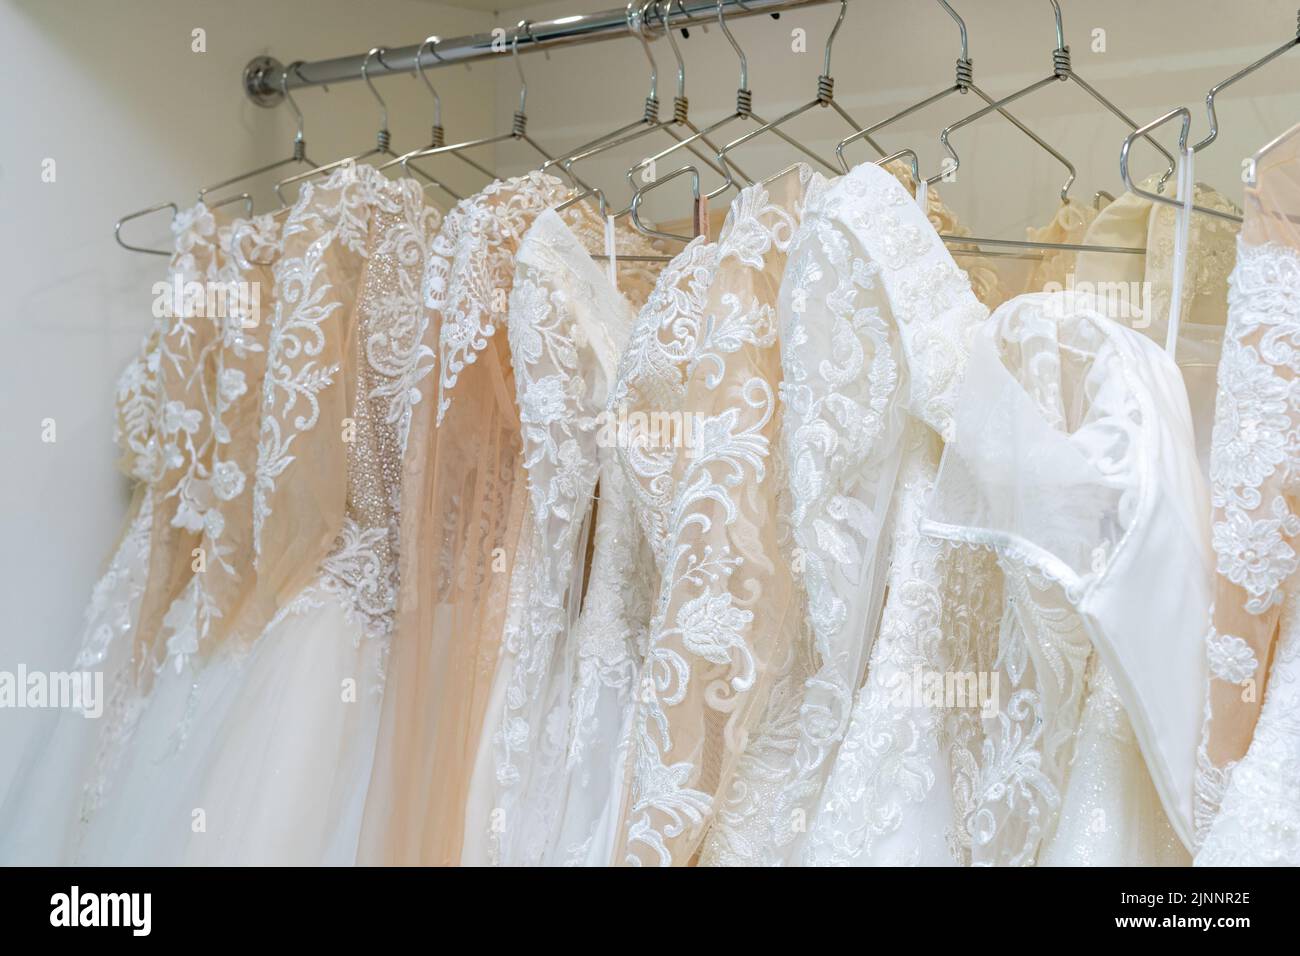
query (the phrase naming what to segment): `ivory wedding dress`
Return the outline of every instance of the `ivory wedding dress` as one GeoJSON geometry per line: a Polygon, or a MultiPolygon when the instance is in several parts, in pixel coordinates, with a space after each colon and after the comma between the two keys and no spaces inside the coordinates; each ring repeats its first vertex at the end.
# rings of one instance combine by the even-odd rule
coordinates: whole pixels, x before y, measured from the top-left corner
{"type": "MultiPolygon", "coordinates": [[[[604,412],[608,391],[639,304],[650,289],[643,265],[623,270],[617,287],[586,250],[600,243],[605,228],[587,203],[539,214],[517,251],[508,325],[532,515],[528,561],[514,566],[510,613],[470,793],[463,864],[546,865],[580,861],[590,845],[603,809],[613,792],[610,774],[634,674],[635,631],[646,627],[648,603],[634,587],[582,616],[586,559],[590,552],[593,577],[620,558],[607,552],[630,521],[630,504],[613,472],[616,437],[604,412]],[[597,480],[600,485],[596,552],[589,549],[597,480]]],[[[615,257],[655,254],[656,248],[628,228],[615,230],[615,257]]]]}
{"type": "Polygon", "coordinates": [[[818,865],[899,862],[953,863],[954,793],[943,742],[958,734],[934,708],[899,709],[891,688],[915,668],[935,665],[960,645],[956,635],[942,642],[939,590],[946,569],[940,549],[922,541],[917,531],[919,512],[937,467],[942,435],[949,430],[954,390],[961,379],[968,337],[987,314],[935,231],[910,196],[883,171],[869,164],[811,194],[782,291],[782,343],[787,411],[785,434],[794,498],[795,536],[800,546],[816,664],[797,698],[796,735],[786,758],[764,861],[818,865]]]}
{"type": "Polygon", "coordinates": [[[656,443],[634,435],[619,450],[661,578],[654,604],[646,657],[635,698],[614,862],[684,866],[697,854],[715,815],[732,802],[748,734],[757,733],[772,686],[788,668],[799,614],[793,604],[788,542],[778,519],[783,475],[773,449],[780,422],[777,390],[781,381],[774,311],[780,276],[812,173],[801,164],[770,181],[745,188],[732,204],[717,244],[694,241],[670,263],[638,321],[611,397],[611,408],[691,421],[691,442],[656,443]]]}
{"type": "Polygon", "coordinates": [[[1214,608],[1204,650],[1209,672],[1205,734],[1198,760],[1197,865],[1300,865],[1300,620],[1297,616],[1300,522],[1296,480],[1300,470],[1300,404],[1295,393],[1300,361],[1300,236],[1296,232],[1298,147],[1294,131],[1256,161],[1256,185],[1247,189],[1245,218],[1230,284],[1228,325],[1218,370],[1218,393],[1210,465],[1213,511],[1213,541],[1217,562],[1214,608]]]}
{"type": "Polygon", "coordinates": [[[996,556],[1006,597],[998,643],[1000,708],[986,720],[968,827],[976,865],[1050,863],[1044,847],[1087,840],[1066,862],[1167,863],[1186,859],[1168,824],[1189,843],[1192,814],[1191,782],[1203,665],[1191,648],[1210,597],[1206,493],[1197,463],[1185,388],[1171,359],[1149,339],[1106,318],[1075,296],[1057,293],[1021,296],[1000,307],[977,338],[957,406],[954,439],[947,446],[923,529],[927,534],[988,549],[996,556]],[[1140,749],[1125,766],[1100,762],[1088,732],[1104,732],[1118,715],[1084,702],[1103,667],[1133,730],[1119,737],[1140,749]],[[1097,771],[1106,768],[1120,771],[1102,780],[1097,771]]]}

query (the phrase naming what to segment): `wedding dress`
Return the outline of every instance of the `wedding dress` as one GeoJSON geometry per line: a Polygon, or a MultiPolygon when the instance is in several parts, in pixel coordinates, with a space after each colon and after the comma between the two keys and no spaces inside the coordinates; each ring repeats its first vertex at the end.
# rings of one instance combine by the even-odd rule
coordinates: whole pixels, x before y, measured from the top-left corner
{"type": "Polygon", "coordinates": [[[786,706],[787,742],[768,761],[776,791],[764,813],[766,828],[736,862],[829,864],[954,861],[949,845],[955,812],[938,711],[899,711],[887,693],[897,679],[924,663],[935,664],[950,645],[939,640],[938,591],[944,569],[938,548],[924,543],[916,532],[920,508],[933,477],[970,335],[987,314],[926,216],[892,176],[868,163],[835,182],[819,182],[811,189],[780,296],[785,415],[783,438],[793,494],[793,521],[812,630],[812,662],[786,706]]]}
{"type": "Polygon", "coordinates": [[[519,245],[538,215],[567,198],[571,190],[554,177],[536,172],[494,183],[450,210],[428,251],[421,284],[422,302],[431,312],[420,350],[438,367],[436,376],[423,372],[411,380],[414,405],[402,493],[400,539],[403,543],[396,621],[377,752],[366,801],[359,859],[364,864],[454,865],[461,862],[469,791],[511,605],[511,590],[524,580],[511,569],[528,567],[531,529],[514,371],[505,331],[519,245]]]}
{"type": "MultiPolygon", "coordinates": [[[[1085,668],[1085,696],[1073,760],[1065,782],[1058,822],[1036,859],[1044,865],[1150,865],[1187,863],[1187,855],[1154,801],[1129,796],[1151,792],[1139,745],[1113,677],[1093,653],[1085,668]]],[[[1148,248],[1144,257],[1082,252],[1063,287],[1112,319],[1136,328],[1159,343],[1164,341],[1172,296],[1175,210],[1126,193],[1099,213],[1083,242],[1148,248]]],[[[1193,215],[1181,301],[1181,320],[1177,359],[1188,394],[1201,469],[1207,463],[1213,395],[1211,374],[1217,358],[1226,313],[1227,277],[1233,257],[1234,224],[1210,217],[1193,215]]],[[[1230,212],[1232,204],[1211,189],[1197,185],[1195,202],[1230,212]]]]}
{"type": "Polygon", "coordinates": [[[1203,664],[1189,649],[1211,597],[1205,488],[1197,463],[1185,387],[1171,359],[1150,340],[1104,317],[1080,297],[1054,293],[1021,296],[1000,308],[976,338],[957,407],[954,438],[947,446],[923,529],[929,535],[984,548],[995,554],[1006,595],[998,642],[998,711],[986,721],[969,821],[972,863],[988,865],[1049,863],[1051,841],[1088,841],[1067,862],[1162,863],[1186,858],[1167,826],[1190,843],[1195,736],[1200,725],[1203,664]],[[1095,674],[1105,668],[1150,777],[1135,754],[1118,775],[1102,779],[1089,732],[1117,715],[1085,697],[1102,693],[1095,674]],[[1061,835],[1072,807],[1071,833],[1061,835]]]}
{"type": "Polygon", "coordinates": [[[667,441],[635,432],[619,445],[619,457],[633,491],[639,523],[651,546],[660,580],[654,601],[647,649],[633,708],[613,859],[616,863],[686,865],[697,853],[715,813],[735,796],[732,784],[749,734],[756,731],[774,681],[788,666],[796,620],[787,539],[781,534],[778,500],[784,480],[772,446],[778,435],[780,374],[774,307],[786,254],[812,173],[802,164],[765,183],[745,188],[732,204],[717,244],[695,239],[665,269],[634,330],[611,395],[609,408],[661,421],[665,415],[690,424],[690,441],[667,441]]]}
{"type": "Polygon", "coordinates": [[[1300,865],[1300,620],[1297,616],[1297,550],[1300,546],[1296,477],[1300,472],[1300,434],[1295,384],[1300,372],[1300,237],[1295,228],[1298,141],[1292,133],[1256,161],[1256,185],[1246,188],[1246,209],[1229,296],[1228,325],[1218,369],[1218,391],[1210,466],[1213,512],[1213,541],[1217,562],[1215,600],[1204,650],[1209,670],[1206,725],[1198,760],[1197,865],[1300,865]]]}
{"type": "Polygon", "coordinates": [[[204,422],[199,411],[186,408],[185,399],[211,397],[211,382],[202,356],[217,337],[214,324],[201,311],[198,299],[169,292],[206,280],[217,269],[218,222],[206,206],[200,204],[177,214],[172,225],[174,250],[168,265],[168,291],[137,356],[125,368],[117,383],[114,440],[122,453],[118,467],[136,482],[122,536],[90,598],[74,668],[103,674],[103,718],[90,720],[79,711],[62,712],[32,741],[0,814],[0,862],[49,865],[70,863],[75,849],[79,817],[96,801],[95,752],[113,733],[104,729],[121,722],[140,670],[137,653],[152,643],[141,636],[141,608],[149,583],[158,588],[160,575],[150,570],[179,562],[188,567],[192,556],[181,548],[167,521],[155,521],[155,514],[175,515],[180,477],[194,472],[201,451],[211,448],[198,434],[204,422]]]}
{"type": "Polygon", "coordinates": [[[628,636],[647,625],[648,602],[635,587],[613,594],[594,577],[615,572],[617,537],[627,532],[631,507],[613,469],[616,435],[604,411],[609,387],[636,313],[650,287],[644,266],[621,267],[619,257],[654,255],[656,247],[625,226],[614,231],[616,286],[587,250],[601,243],[605,227],[587,203],[539,214],[518,248],[507,329],[522,429],[523,460],[532,512],[527,562],[515,563],[510,612],[466,811],[465,864],[540,865],[577,862],[587,850],[614,785],[609,776],[635,671],[634,644],[628,636]],[[605,587],[606,604],[583,608],[585,565],[590,552],[592,587],[605,587]],[[595,490],[600,479],[597,545],[589,551],[595,490]]]}
{"type": "MultiPolygon", "coordinates": [[[[410,420],[410,386],[422,330],[418,278],[437,217],[413,181],[391,182],[371,167],[357,166],[305,187],[279,227],[266,357],[253,427],[231,430],[232,466],[246,454],[254,469],[242,482],[230,468],[215,471],[228,530],[236,514],[243,523],[241,555],[222,555],[246,580],[238,593],[276,604],[274,615],[250,642],[237,633],[211,647],[212,608],[198,583],[166,614],[173,631],[166,660],[112,765],[101,804],[86,826],[80,860],[92,863],[345,863],[354,861],[361,808],[377,731],[385,649],[396,590],[396,504],[400,489],[400,460],[410,420]]],[[[239,390],[227,375],[230,397],[239,390]]]]}

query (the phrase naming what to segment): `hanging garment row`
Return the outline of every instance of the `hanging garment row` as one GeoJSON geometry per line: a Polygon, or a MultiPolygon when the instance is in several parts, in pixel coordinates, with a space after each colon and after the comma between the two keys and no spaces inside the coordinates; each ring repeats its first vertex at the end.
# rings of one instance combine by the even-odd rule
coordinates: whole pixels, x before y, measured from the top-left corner
{"type": "MultiPolygon", "coordinates": [[[[288,205],[256,216],[207,198],[175,215],[166,279],[175,289],[270,289],[266,302],[232,296],[212,315],[203,294],[175,296],[118,383],[116,440],[136,489],[125,532],[92,596],[76,668],[104,673],[108,701],[100,721],[68,712],[36,747],[0,815],[0,859],[6,862],[519,865],[1111,865],[1300,863],[1297,589],[1300,297],[1300,126],[1260,149],[1240,208],[1192,178],[1188,111],[1172,163],[1107,204],[1069,201],[1024,240],[978,238],[951,212],[910,148],[838,172],[780,126],[758,120],[744,94],[733,117],[697,129],[681,112],[614,130],[519,177],[497,178],[444,213],[431,202],[439,182],[401,174],[433,156],[462,154],[444,143],[395,157],[382,130],[377,149],[294,175],[288,205]],[[663,129],[676,140],[653,158],[697,154],[618,210],[574,168],[594,152],[663,129]],[[791,139],[802,161],[756,179],[740,173],[718,131],[732,122],[791,139]],[[642,222],[640,196],[682,178],[692,183],[694,237],[642,222]],[[715,239],[706,204],[734,191],[715,239]],[[1145,289],[1123,303],[1087,290],[1145,289]]],[[[1149,133],[1075,75],[1064,55],[1050,80],[1075,79],[1130,128],[1123,152],[1149,133]]],[[[974,117],[1001,111],[1038,85],[984,104],[974,117]]],[[[831,105],[830,42],[816,102],[831,105]]],[[[637,22],[672,14],[665,4],[628,9],[637,22]]],[[[528,138],[522,88],[510,138],[528,138]]],[[[906,114],[864,127],[841,111],[859,140],[906,114]]],[[[300,131],[290,163],[308,163],[300,131]]]]}

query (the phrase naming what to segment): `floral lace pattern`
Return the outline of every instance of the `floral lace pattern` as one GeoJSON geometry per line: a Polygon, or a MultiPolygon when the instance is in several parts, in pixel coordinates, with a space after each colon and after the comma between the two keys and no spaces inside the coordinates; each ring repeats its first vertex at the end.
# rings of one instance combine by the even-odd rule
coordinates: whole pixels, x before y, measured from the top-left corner
{"type": "MultiPolygon", "coordinates": [[[[671,349],[691,352],[686,368],[676,372],[654,365],[638,384],[656,382],[659,395],[699,418],[690,455],[679,449],[645,455],[635,442],[626,458],[633,479],[655,499],[672,498],[667,511],[653,510],[647,530],[665,572],[651,623],[651,637],[633,723],[630,782],[617,860],[631,864],[684,864],[696,853],[720,797],[728,790],[746,725],[757,723],[770,690],[773,664],[789,653],[782,645],[789,581],[788,563],[772,564],[776,549],[776,502],[738,495],[738,489],[761,486],[772,469],[772,442],[778,435],[779,356],[776,350],[775,281],[792,240],[811,171],[800,165],[780,181],[746,188],[733,203],[715,251],[696,241],[671,264],[648,304],[625,361],[643,368],[671,349]],[[674,335],[667,350],[659,339],[660,316],[681,307],[682,323],[666,327],[674,335]],[[710,260],[718,263],[712,283],[707,276],[710,260]]],[[[628,394],[615,390],[612,404],[628,394]]]]}
{"type": "Polygon", "coordinates": [[[508,331],[522,430],[524,461],[532,510],[533,545],[527,565],[518,571],[528,577],[517,628],[508,629],[504,638],[509,677],[499,729],[494,736],[496,805],[504,809],[508,826],[490,833],[493,863],[541,864],[560,811],[568,704],[567,635],[581,596],[577,580],[601,457],[612,450],[599,447],[600,419],[609,386],[604,368],[611,368],[632,320],[630,311],[559,216],[548,211],[539,216],[518,250],[509,310],[508,331]]]}
{"type": "Polygon", "coordinates": [[[519,244],[538,214],[564,200],[570,191],[560,180],[534,170],[523,176],[491,183],[484,190],[460,202],[446,217],[434,243],[423,280],[424,304],[443,315],[439,333],[439,381],[437,421],[441,423],[451,402],[451,394],[465,366],[474,362],[493,334],[507,323],[510,281],[519,244]]]}
{"type": "Polygon", "coordinates": [[[1283,712],[1294,679],[1293,614],[1287,611],[1300,558],[1300,518],[1295,505],[1296,478],[1300,473],[1300,403],[1295,386],[1300,377],[1300,252],[1275,242],[1251,243],[1239,237],[1237,265],[1229,281],[1229,315],[1220,364],[1210,468],[1214,548],[1219,579],[1204,649],[1210,674],[1205,732],[1198,760],[1198,837],[1205,841],[1196,863],[1300,862],[1296,841],[1280,834],[1298,831],[1294,797],[1297,727],[1283,712]],[[1244,756],[1242,731],[1255,730],[1244,756]],[[1271,669],[1264,668],[1276,639],[1277,647],[1271,669]],[[1277,788],[1291,788],[1291,798],[1284,800],[1277,788]],[[1245,807],[1247,794],[1257,801],[1245,807]]]}

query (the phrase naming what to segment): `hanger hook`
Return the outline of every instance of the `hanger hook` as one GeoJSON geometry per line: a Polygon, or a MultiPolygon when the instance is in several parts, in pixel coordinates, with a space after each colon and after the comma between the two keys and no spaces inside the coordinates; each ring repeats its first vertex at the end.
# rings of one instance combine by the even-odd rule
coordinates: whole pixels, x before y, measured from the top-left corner
{"type": "Polygon", "coordinates": [[[748,92],[748,73],[746,56],[729,29],[725,21],[724,6],[724,0],[717,0],[717,19],[720,27],[738,57],[740,65],[740,77],[739,90],[748,92]]]}
{"type": "Polygon", "coordinates": [[[531,41],[531,25],[529,20],[523,19],[517,23],[511,44],[512,57],[520,83],[519,114],[523,115],[526,111],[527,82],[518,57],[517,44],[521,30],[526,33],[531,41]]]}
{"type": "MultiPolygon", "coordinates": [[[[673,33],[670,21],[672,5],[674,0],[667,0],[667,13],[662,7],[663,0],[653,0],[655,14],[661,25],[672,49],[677,65],[676,95],[679,100],[685,99],[685,67],[683,58],[673,33]]],[[[675,0],[681,8],[683,16],[689,17],[682,5],[683,0],[675,0]]]]}
{"type": "Polygon", "coordinates": [[[960,35],[961,55],[960,59],[964,61],[969,60],[969,46],[967,29],[964,20],[946,0],[937,0],[941,5],[958,25],[960,35]]]}
{"type": "Polygon", "coordinates": [[[300,144],[304,142],[304,116],[289,91],[287,85],[287,79],[291,70],[301,78],[300,70],[304,61],[299,60],[292,63],[282,71],[281,80],[281,91],[296,119],[296,128],[295,143],[300,144]]]}
{"type": "Polygon", "coordinates": [[[377,57],[381,65],[387,67],[382,60],[386,48],[376,47],[369,50],[361,65],[361,73],[363,80],[381,108],[381,121],[380,132],[388,132],[388,109],[385,102],[377,90],[369,76],[368,71],[369,63],[372,57],[377,57]]]}
{"type": "Polygon", "coordinates": [[[441,60],[436,50],[437,45],[441,42],[441,38],[435,35],[431,35],[425,39],[417,50],[415,61],[417,71],[420,77],[433,96],[435,105],[434,122],[434,127],[442,127],[441,101],[440,96],[433,85],[428,79],[422,64],[422,54],[426,46],[429,47],[435,58],[441,60]]]}
{"type": "Polygon", "coordinates": [[[829,35],[825,46],[823,75],[827,77],[831,76],[831,63],[832,47],[837,34],[845,18],[847,6],[847,0],[840,0],[840,8],[838,16],[832,29],[829,35]]]}
{"type": "Polygon", "coordinates": [[[1058,0],[1049,0],[1053,9],[1056,37],[1056,50],[1062,50],[1066,48],[1063,27],[1061,7],[1058,0]]]}
{"type": "Polygon", "coordinates": [[[648,2],[638,7],[637,0],[629,0],[625,9],[625,19],[629,32],[634,32],[641,44],[650,66],[650,84],[648,98],[653,101],[657,101],[657,66],[644,33],[643,24],[644,8],[648,6],[648,2]]]}

